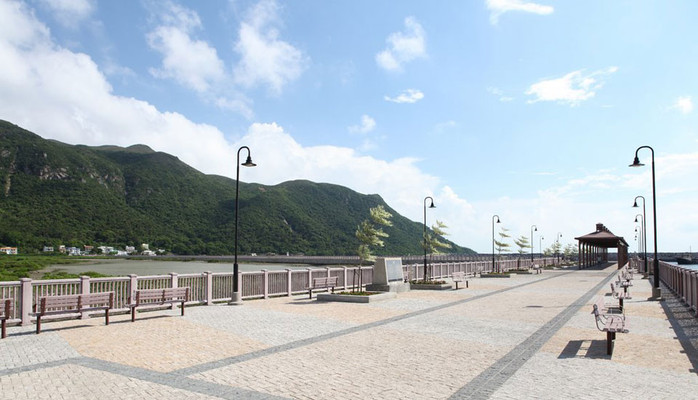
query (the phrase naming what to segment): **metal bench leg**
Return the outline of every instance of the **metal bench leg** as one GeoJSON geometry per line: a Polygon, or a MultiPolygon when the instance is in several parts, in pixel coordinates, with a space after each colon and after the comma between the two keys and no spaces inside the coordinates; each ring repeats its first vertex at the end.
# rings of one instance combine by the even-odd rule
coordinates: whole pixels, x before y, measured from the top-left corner
{"type": "Polygon", "coordinates": [[[105,312],[105,325],[109,325],[109,309],[106,309],[105,312]]]}
{"type": "Polygon", "coordinates": [[[6,338],[6,319],[3,319],[1,323],[1,338],[6,338]]]}
{"type": "Polygon", "coordinates": [[[458,290],[458,283],[460,282],[457,281],[455,282],[456,286],[456,290],[458,290]]]}
{"type": "Polygon", "coordinates": [[[184,316],[184,305],[185,301],[182,301],[181,306],[181,316],[184,316]]]}
{"type": "Polygon", "coordinates": [[[37,321],[36,334],[39,334],[41,329],[41,315],[37,315],[37,321]]]}
{"type": "Polygon", "coordinates": [[[312,289],[309,289],[309,299],[312,299],[312,289]]]}
{"type": "Polygon", "coordinates": [[[615,339],[615,332],[608,332],[607,330],[607,353],[608,355],[612,355],[614,341],[615,339]]]}
{"type": "Polygon", "coordinates": [[[466,285],[466,288],[469,288],[469,281],[467,280],[465,281],[466,285]]]}
{"type": "Polygon", "coordinates": [[[135,308],[137,307],[133,306],[135,307],[131,307],[131,322],[134,322],[135,320],[135,308]]]}

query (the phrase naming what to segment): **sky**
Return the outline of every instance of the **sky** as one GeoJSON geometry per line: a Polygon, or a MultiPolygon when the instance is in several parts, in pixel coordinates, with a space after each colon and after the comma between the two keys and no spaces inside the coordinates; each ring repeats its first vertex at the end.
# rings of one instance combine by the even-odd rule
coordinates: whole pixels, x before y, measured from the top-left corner
{"type": "Polygon", "coordinates": [[[197,1],[155,0],[0,0],[0,117],[47,138],[71,144],[127,146],[140,143],[173,155],[201,172],[235,178],[236,153],[241,146],[249,146],[256,168],[241,168],[241,181],[271,185],[298,179],[339,184],[365,194],[379,194],[396,212],[422,223],[425,196],[433,197],[436,208],[427,211],[427,225],[442,220],[452,241],[485,254],[492,251],[492,221],[495,214],[513,237],[534,235],[535,252],[559,240],[562,245],[576,244],[574,238],[594,231],[599,222],[637,249],[634,218],[643,208],[631,208],[636,195],[646,198],[648,252],[653,251],[652,158],[656,175],[657,242],[659,251],[698,251],[698,184],[698,77],[698,2],[690,0],[658,1],[444,0],[440,1],[322,0],[219,0],[197,1]],[[641,145],[638,155],[644,168],[628,168],[641,145]]]}

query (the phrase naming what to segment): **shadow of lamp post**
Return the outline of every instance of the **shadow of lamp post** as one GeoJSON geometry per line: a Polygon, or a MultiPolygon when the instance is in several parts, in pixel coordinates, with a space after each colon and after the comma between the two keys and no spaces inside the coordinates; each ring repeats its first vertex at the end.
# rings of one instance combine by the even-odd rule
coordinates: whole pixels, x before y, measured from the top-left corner
{"type": "MultiPolygon", "coordinates": [[[[637,199],[641,198],[643,203],[642,224],[642,243],[644,251],[644,274],[646,278],[649,272],[647,263],[646,240],[646,223],[645,202],[645,198],[642,196],[635,196],[633,207],[638,208],[637,199]]],[[[636,215],[635,222],[638,222],[636,215]]]]}
{"type": "Polygon", "coordinates": [[[531,267],[533,266],[534,258],[534,231],[537,232],[537,227],[536,225],[532,225],[531,228],[531,238],[530,242],[531,252],[531,267]]]}
{"type": "Polygon", "coordinates": [[[235,200],[235,225],[234,248],[233,288],[233,291],[231,300],[229,304],[234,305],[242,305],[242,300],[240,291],[238,290],[239,286],[238,246],[238,239],[239,235],[238,231],[239,217],[239,187],[240,165],[247,167],[253,167],[257,165],[252,162],[250,150],[246,145],[239,148],[237,155],[236,187],[235,200]],[[240,153],[243,149],[247,149],[247,158],[244,163],[240,164],[240,153]]]}
{"type": "Polygon", "coordinates": [[[493,215],[492,220],[492,273],[497,272],[495,268],[495,235],[494,230],[495,218],[496,216],[496,223],[500,223],[500,220],[498,215],[493,215]]]}
{"type": "Polygon", "coordinates": [[[648,148],[651,152],[651,164],[652,186],[653,212],[653,222],[654,244],[654,249],[653,272],[654,276],[653,281],[653,292],[652,297],[657,300],[661,300],[661,292],[659,282],[659,264],[657,246],[657,226],[656,203],[656,187],[655,172],[654,151],[652,147],[648,146],[641,146],[636,149],[634,160],[630,167],[640,167],[645,165],[640,162],[638,155],[639,149],[648,148]]]}
{"type": "Polygon", "coordinates": [[[428,208],[436,208],[434,204],[433,198],[429,196],[424,198],[423,204],[424,208],[423,207],[424,213],[423,238],[424,256],[423,277],[424,281],[428,281],[427,268],[427,246],[428,248],[427,239],[427,220],[426,222],[427,199],[431,200],[428,208]]]}

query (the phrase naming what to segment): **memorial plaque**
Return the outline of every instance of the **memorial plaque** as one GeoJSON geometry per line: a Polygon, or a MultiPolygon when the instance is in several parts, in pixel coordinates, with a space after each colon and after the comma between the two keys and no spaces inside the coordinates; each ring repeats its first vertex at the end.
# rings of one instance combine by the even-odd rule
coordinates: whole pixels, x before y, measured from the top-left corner
{"type": "Polygon", "coordinates": [[[403,282],[403,272],[401,258],[377,258],[374,265],[373,283],[385,285],[391,282],[403,282]]]}

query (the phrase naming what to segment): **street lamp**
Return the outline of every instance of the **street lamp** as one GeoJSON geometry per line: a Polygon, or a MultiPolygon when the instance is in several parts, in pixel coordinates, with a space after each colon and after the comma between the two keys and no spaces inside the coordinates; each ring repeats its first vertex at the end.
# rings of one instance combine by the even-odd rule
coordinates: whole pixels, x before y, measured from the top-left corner
{"type": "Polygon", "coordinates": [[[560,260],[560,247],[559,240],[562,236],[563,235],[559,232],[558,232],[556,237],[556,241],[557,245],[556,244],[557,256],[557,260],[559,266],[560,260]]]}
{"type": "MultiPolygon", "coordinates": [[[[642,240],[643,236],[642,225],[640,225],[635,227],[635,238],[636,242],[638,239],[638,234],[639,232],[640,239],[638,243],[638,253],[642,252],[643,250],[642,240]]],[[[636,216],[635,222],[638,223],[637,218],[636,216]]],[[[640,214],[637,215],[640,216],[640,214]]]]}
{"type": "Polygon", "coordinates": [[[233,291],[230,305],[242,305],[241,293],[238,290],[238,276],[239,272],[238,259],[238,242],[239,204],[239,185],[240,165],[247,167],[253,167],[257,165],[252,162],[250,150],[246,145],[239,148],[237,155],[236,187],[235,202],[235,226],[234,249],[233,287],[233,291]],[[247,149],[247,158],[245,162],[241,164],[240,161],[240,153],[243,149],[247,149]]]}
{"type": "MultiPolygon", "coordinates": [[[[647,274],[649,273],[647,262],[646,245],[646,225],[645,202],[645,198],[642,196],[635,196],[633,207],[638,208],[637,199],[641,198],[643,203],[642,224],[642,233],[643,235],[642,240],[644,252],[644,273],[647,274]]],[[[637,215],[636,217],[636,223],[637,221],[637,215]]]]}
{"type": "Polygon", "coordinates": [[[500,220],[498,215],[493,215],[492,222],[492,272],[496,272],[495,269],[495,239],[494,232],[495,216],[496,218],[496,223],[500,223],[500,220]]]}
{"type": "Polygon", "coordinates": [[[652,173],[652,186],[653,208],[653,217],[654,249],[653,272],[654,272],[653,297],[658,300],[661,298],[661,292],[659,282],[659,263],[657,251],[657,226],[656,203],[656,187],[655,172],[654,151],[652,147],[648,146],[639,146],[636,150],[633,164],[629,165],[631,167],[636,167],[645,166],[640,161],[638,157],[639,149],[646,148],[650,150],[652,159],[651,165],[652,173]]]}
{"type": "Polygon", "coordinates": [[[543,259],[544,265],[546,265],[546,261],[544,256],[543,258],[542,244],[542,240],[544,240],[544,237],[542,236],[540,236],[539,241],[539,249],[541,256],[543,259]]]}
{"type": "Polygon", "coordinates": [[[534,237],[533,239],[534,231],[538,232],[537,231],[537,227],[536,225],[532,225],[531,228],[531,266],[533,266],[534,257],[533,254],[534,247],[533,243],[534,237]]]}
{"type": "Polygon", "coordinates": [[[424,213],[423,237],[424,253],[424,280],[427,281],[427,242],[427,233],[426,212],[427,207],[426,202],[428,198],[430,200],[430,204],[428,208],[435,208],[434,202],[432,197],[428,196],[424,198],[423,204],[424,208],[423,207],[424,213]]]}
{"type": "Polygon", "coordinates": [[[638,218],[641,218],[640,225],[640,232],[641,236],[640,238],[641,248],[643,253],[644,259],[644,268],[643,272],[644,278],[647,278],[648,274],[647,258],[646,249],[646,236],[645,219],[642,214],[636,214],[634,222],[638,224],[638,218]]]}

